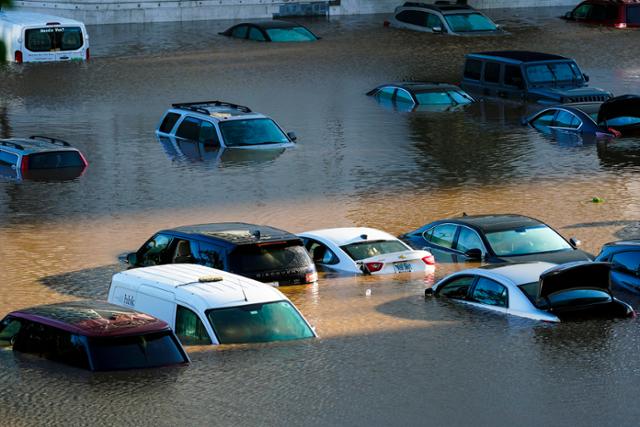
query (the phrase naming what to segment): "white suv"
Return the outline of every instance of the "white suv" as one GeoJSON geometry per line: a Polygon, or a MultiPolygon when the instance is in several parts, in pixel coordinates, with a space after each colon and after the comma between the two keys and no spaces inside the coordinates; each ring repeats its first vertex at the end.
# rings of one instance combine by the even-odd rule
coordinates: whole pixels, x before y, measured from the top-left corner
{"type": "Polygon", "coordinates": [[[156,132],[159,137],[169,137],[201,143],[212,147],[239,148],[281,149],[293,146],[297,138],[294,132],[285,133],[279,125],[272,119],[262,114],[253,112],[247,107],[221,101],[197,102],[172,104],[172,108],[166,112],[156,132]]]}

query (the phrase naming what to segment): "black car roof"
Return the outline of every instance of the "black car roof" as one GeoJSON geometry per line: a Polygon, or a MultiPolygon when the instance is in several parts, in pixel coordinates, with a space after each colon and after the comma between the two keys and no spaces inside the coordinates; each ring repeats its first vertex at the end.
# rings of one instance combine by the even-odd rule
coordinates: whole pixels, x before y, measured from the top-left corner
{"type": "Polygon", "coordinates": [[[539,221],[529,217],[512,214],[497,214],[495,215],[485,215],[465,216],[444,220],[439,222],[453,222],[470,226],[480,230],[484,233],[490,232],[507,230],[525,227],[536,226],[544,224],[539,221]]]}
{"type": "Polygon", "coordinates": [[[243,223],[238,223],[231,222],[227,223],[217,223],[190,225],[178,227],[170,230],[182,233],[197,235],[213,238],[237,245],[250,244],[264,242],[286,240],[300,240],[297,236],[284,230],[268,226],[243,223]]]}
{"type": "Polygon", "coordinates": [[[554,60],[568,60],[569,58],[553,54],[549,54],[540,52],[526,51],[487,51],[483,52],[473,53],[473,55],[480,55],[498,57],[526,63],[527,62],[547,61],[554,60]]]}
{"type": "Polygon", "coordinates": [[[281,20],[266,20],[262,21],[246,22],[238,25],[254,25],[264,29],[275,28],[290,28],[299,27],[302,26],[294,22],[287,21],[281,20]]]}

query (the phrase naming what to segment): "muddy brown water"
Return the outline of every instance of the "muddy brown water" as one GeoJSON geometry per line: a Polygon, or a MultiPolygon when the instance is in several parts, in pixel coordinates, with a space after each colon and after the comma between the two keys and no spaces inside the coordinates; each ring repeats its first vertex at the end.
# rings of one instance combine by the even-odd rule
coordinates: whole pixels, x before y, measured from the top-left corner
{"type": "MultiPolygon", "coordinates": [[[[426,35],[381,27],[384,16],[345,17],[306,22],[323,39],[315,44],[272,45],[238,41],[216,36],[231,22],[203,22],[90,27],[93,59],[88,63],[9,66],[0,69],[0,131],[3,137],[47,134],[69,140],[85,153],[91,165],[83,176],[68,182],[0,179],[0,314],[33,304],[105,296],[111,274],[119,269],[116,255],[134,249],[159,228],[199,222],[240,221],[270,224],[296,232],[318,227],[368,225],[400,234],[433,220],[460,213],[514,212],[541,218],[565,235],[581,238],[587,251],[596,252],[603,243],[619,238],[639,237],[640,141],[632,139],[607,143],[547,137],[519,125],[521,107],[488,102],[454,113],[406,113],[389,110],[363,95],[381,82],[410,79],[459,82],[464,52],[494,49],[536,49],[575,57],[593,84],[619,94],[640,91],[639,32],[578,26],[556,19],[563,9],[492,11],[512,34],[502,37],[458,38],[426,35]],[[181,150],[157,140],[152,131],[170,102],[222,99],[247,105],[270,116],[300,137],[298,146],[283,153],[246,155],[181,150]],[[593,196],[604,198],[605,203],[590,203],[593,196]]],[[[194,363],[185,368],[93,374],[6,351],[0,351],[0,417],[2,425],[236,425],[240,424],[369,425],[638,425],[638,404],[640,332],[638,320],[585,322],[550,325],[485,313],[438,300],[423,300],[423,290],[434,278],[407,276],[374,278],[323,275],[317,285],[283,289],[316,327],[321,339],[303,342],[189,349],[194,363]]],[[[438,265],[436,278],[463,265],[438,265]]]]}

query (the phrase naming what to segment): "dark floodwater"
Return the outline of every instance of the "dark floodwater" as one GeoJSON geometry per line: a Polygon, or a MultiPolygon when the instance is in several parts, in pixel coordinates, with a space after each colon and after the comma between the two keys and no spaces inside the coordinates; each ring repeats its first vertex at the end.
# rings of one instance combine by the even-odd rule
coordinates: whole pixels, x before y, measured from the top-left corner
{"type": "MultiPolygon", "coordinates": [[[[9,66],[0,70],[0,135],[48,134],[71,141],[85,153],[91,165],[83,176],[70,182],[0,180],[0,313],[34,304],[88,297],[105,297],[117,254],[136,247],[158,228],[191,223],[236,220],[270,224],[294,231],[327,226],[368,225],[399,233],[440,217],[460,213],[514,212],[539,217],[569,236],[580,237],[589,251],[596,252],[602,243],[622,237],[639,237],[640,140],[603,143],[548,138],[518,124],[523,108],[486,102],[456,113],[394,113],[363,95],[381,82],[409,79],[459,81],[464,52],[492,49],[536,49],[575,57],[594,84],[617,93],[640,92],[639,32],[583,27],[554,19],[563,9],[492,11],[512,34],[504,37],[460,38],[428,35],[382,28],[383,16],[348,17],[307,23],[323,39],[315,44],[271,45],[230,40],[217,35],[230,22],[205,22],[91,27],[91,63],[9,66]],[[248,155],[199,151],[158,142],[152,131],[170,102],[223,98],[268,114],[299,136],[299,146],[282,153],[248,155]],[[606,203],[589,203],[597,195],[606,203]]],[[[66,424],[209,425],[213,424],[406,425],[638,425],[640,411],[636,401],[640,369],[640,331],[638,321],[543,324],[489,314],[440,301],[423,301],[424,279],[410,276],[397,278],[322,277],[317,285],[284,290],[318,329],[319,340],[284,344],[191,349],[192,365],[187,368],[104,374],[92,374],[0,350],[0,418],[3,425],[66,424]]],[[[437,278],[461,265],[438,265],[437,278]]]]}

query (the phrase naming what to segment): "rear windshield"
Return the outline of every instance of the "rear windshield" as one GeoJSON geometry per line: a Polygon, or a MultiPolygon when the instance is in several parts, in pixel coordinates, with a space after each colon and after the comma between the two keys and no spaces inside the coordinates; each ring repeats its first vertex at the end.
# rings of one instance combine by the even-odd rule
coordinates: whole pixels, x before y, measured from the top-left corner
{"type": "Polygon", "coordinates": [[[89,345],[94,367],[97,371],[145,368],[184,363],[187,361],[178,344],[169,331],[157,333],[126,337],[104,338],[89,338],[89,345]]]}
{"type": "Polygon", "coordinates": [[[316,38],[310,31],[303,27],[295,27],[293,28],[270,28],[266,30],[272,42],[294,42],[315,41],[316,38]]]}
{"type": "Polygon", "coordinates": [[[25,31],[25,45],[27,49],[33,52],[66,51],[71,51],[80,49],[83,44],[83,35],[80,27],[51,27],[47,28],[29,29],[25,31]]]}
{"type": "Polygon", "coordinates": [[[276,270],[281,270],[311,266],[312,264],[308,254],[300,242],[288,242],[281,244],[269,244],[261,246],[255,245],[242,246],[233,251],[231,258],[231,267],[233,272],[252,272],[276,270]]]}
{"type": "Polygon", "coordinates": [[[538,225],[540,226],[524,227],[510,230],[506,230],[486,233],[486,237],[491,247],[497,256],[513,256],[556,251],[560,250],[571,249],[571,246],[559,235],[552,229],[545,225],[538,225]]]}
{"type": "Polygon", "coordinates": [[[84,167],[84,162],[78,151],[62,151],[58,152],[53,152],[39,153],[28,155],[28,169],[50,169],[61,168],[84,167]]]}
{"type": "Polygon", "coordinates": [[[249,305],[245,306],[210,310],[206,313],[220,344],[267,342],[291,340],[310,338],[314,336],[313,332],[295,308],[287,301],[280,301],[270,303],[249,305]]]}
{"type": "Polygon", "coordinates": [[[471,13],[467,14],[445,14],[444,17],[453,32],[464,32],[487,31],[493,31],[497,30],[496,25],[489,19],[483,15],[478,13],[471,13]]]}
{"type": "Polygon", "coordinates": [[[380,241],[372,241],[355,243],[347,245],[341,247],[352,259],[356,261],[384,254],[401,252],[409,250],[399,241],[392,240],[388,241],[378,240],[380,241]]]}

